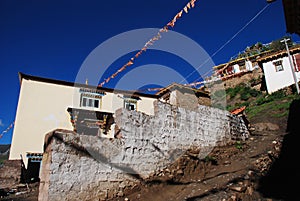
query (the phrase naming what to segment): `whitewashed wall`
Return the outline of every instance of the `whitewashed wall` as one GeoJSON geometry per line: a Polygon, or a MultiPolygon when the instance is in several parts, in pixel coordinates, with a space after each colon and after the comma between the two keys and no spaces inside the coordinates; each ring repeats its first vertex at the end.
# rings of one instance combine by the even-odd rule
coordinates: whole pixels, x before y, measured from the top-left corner
{"type": "MultiPolygon", "coordinates": [[[[263,63],[263,68],[265,76],[266,84],[267,85],[268,93],[272,93],[295,83],[294,80],[289,61],[288,57],[284,57],[282,58],[263,63]],[[283,71],[276,72],[276,69],[273,63],[273,62],[280,61],[278,60],[282,60],[282,64],[284,69],[283,71]]],[[[299,72],[296,72],[296,74],[298,81],[300,80],[300,76],[299,72]]]]}
{"type": "MultiPolygon", "coordinates": [[[[25,163],[27,166],[26,152],[43,153],[44,138],[45,134],[55,129],[61,129],[74,130],[70,121],[70,116],[67,111],[67,107],[80,108],[80,88],[76,87],[50,83],[32,80],[22,79],[16,115],[9,160],[20,159],[20,155],[22,155],[25,163]]],[[[102,99],[102,107],[94,110],[114,113],[115,110],[123,107],[123,103],[122,94],[106,93],[102,99]]],[[[141,97],[137,105],[138,110],[147,114],[154,114],[153,104],[154,98],[141,97]]]]}

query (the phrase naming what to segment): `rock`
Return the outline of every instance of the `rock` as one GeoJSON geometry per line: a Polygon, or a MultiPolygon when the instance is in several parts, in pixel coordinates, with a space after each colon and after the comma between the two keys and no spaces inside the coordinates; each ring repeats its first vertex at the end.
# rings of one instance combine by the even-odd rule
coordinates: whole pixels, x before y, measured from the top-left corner
{"type": "Polygon", "coordinates": [[[14,187],[18,188],[28,188],[26,184],[19,184],[14,187]]]}
{"type": "Polygon", "coordinates": [[[249,180],[250,178],[250,176],[249,175],[245,175],[244,178],[245,180],[249,180]]]}
{"type": "Polygon", "coordinates": [[[268,155],[264,155],[262,156],[255,161],[255,164],[254,164],[257,169],[261,172],[266,172],[264,171],[268,170],[272,163],[272,161],[268,155]]]}
{"type": "Polygon", "coordinates": [[[239,192],[243,192],[247,189],[246,188],[245,186],[230,186],[229,188],[232,190],[239,192]]]}
{"type": "Polygon", "coordinates": [[[249,130],[251,131],[255,131],[255,128],[254,127],[250,127],[249,130]]]}
{"type": "Polygon", "coordinates": [[[252,195],[254,191],[252,187],[248,186],[250,187],[247,187],[246,191],[246,195],[247,194],[251,196],[252,195]]]}
{"type": "Polygon", "coordinates": [[[229,200],[230,201],[236,201],[237,200],[237,196],[236,195],[232,195],[229,200]]]}
{"type": "Polygon", "coordinates": [[[231,164],[231,161],[227,161],[229,160],[225,161],[223,161],[225,162],[222,164],[227,165],[231,164]]]}
{"type": "Polygon", "coordinates": [[[122,197],[124,196],[124,193],[121,191],[120,190],[117,194],[117,196],[122,197]]]}
{"type": "Polygon", "coordinates": [[[25,194],[28,192],[26,191],[21,191],[23,192],[19,192],[15,193],[16,196],[20,195],[25,194]]]}
{"type": "Polygon", "coordinates": [[[249,169],[248,174],[250,177],[254,175],[254,172],[250,170],[249,169]]]}
{"type": "Polygon", "coordinates": [[[174,178],[174,176],[175,175],[171,174],[169,175],[168,176],[169,180],[170,179],[174,178]]]}

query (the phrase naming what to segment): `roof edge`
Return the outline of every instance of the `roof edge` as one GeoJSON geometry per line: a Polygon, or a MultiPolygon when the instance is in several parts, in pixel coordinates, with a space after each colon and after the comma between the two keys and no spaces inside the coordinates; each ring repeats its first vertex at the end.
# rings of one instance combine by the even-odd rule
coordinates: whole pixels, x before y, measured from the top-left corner
{"type": "Polygon", "coordinates": [[[101,87],[97,86],[89,85],[78,83],[60,80],[47,78],[43,77],[36,76],[25,74],[21,72],[18,73],[20,83],[21,85],[23,79],[36,81],[41,82],[54,84],[67,86],[74,87],[79,87],[93,89],[102,90],[108,92],[114,93],[118,93],[130,95],[135,95],[144,97],[155,98],[159,98],[160,96],[153,94],[148,94],[142,93],[135,91],[124,90],[109,88],[101,87]]]}
{"type": "MultiPolygon", "coordinates": [[[[267,61],[274,58],[283,57],[287,56],[288,54],[286,49],[284,49],[284,50],[270,54],[257,59],[258,62],[262,62],[267,61]]],[[[289,48],[289,51],[291,55],[296,54],[300,52],[300,46],[295,46],[297,47],[289,48]]]]}

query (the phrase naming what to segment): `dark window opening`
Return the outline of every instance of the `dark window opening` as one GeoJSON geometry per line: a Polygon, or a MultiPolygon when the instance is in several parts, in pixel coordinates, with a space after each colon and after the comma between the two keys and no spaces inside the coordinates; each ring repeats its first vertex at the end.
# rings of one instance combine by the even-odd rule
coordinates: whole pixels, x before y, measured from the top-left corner
{"type": "Polygon", "coordinates": [[[88,105],[89,107],[93,107],[93,100],[92,99],[88,99],[89,103],[88,105]]]}
{"type": "Polygon", "coordinates": [[[283,71],[284,69],[282,64],[282,60],[274,62],[273,63],[275,67],[276,72],[283,71]]]}
{"type": "Polygon", "coordinates": [[[126,104],[126,109],[131,110],[135,110],[135,106],[134,105],[129,103],[130,104],[126,104]]]}
{"type": "Polygon", "coordinates": [[[99,108],[99,100],[95,100],[94,102],[94,106],[95,108],[99,108]]]}
{"type": "Polygon", "coordinates": [[[81,106],[81,107],[85,107],[98,108],[100,107],[100,99],[98,98],[82,97],[81,106]]]}
{"type": "Polygon", "coordinates": [[[87,99],[86,98],[83,98],[82,102],[82,106],[88,106],[86,105],[87,99]]]}

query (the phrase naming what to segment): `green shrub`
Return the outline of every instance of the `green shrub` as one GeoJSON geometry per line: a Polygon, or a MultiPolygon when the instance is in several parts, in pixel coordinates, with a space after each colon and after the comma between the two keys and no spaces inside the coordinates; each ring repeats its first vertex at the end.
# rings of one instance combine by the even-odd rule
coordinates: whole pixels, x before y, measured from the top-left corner
{"type": "Polygon", "coordinates": [[[237,85],[236,87],[232,88],[228,88],[226,91],[227,95],[229,95],[231,99],[237,96],[237,93],[238,95],[243,88],[244,88],[243,84],[239,84],[241,85],[237,85]]]}
{"type": "Polygon", "coordinates": [[[236,141],[235,146],[238,150],[242,150],[243,148],[243,143],[240,141],[236,141]]]}
{"type": "Polygon", "coordinates": [[[240,99],[244,101],[246,101],[252,96],[248,93],[241,93],[240,99]]]}
{"type": "Polygon", "coordinates": [[[206,156],[204,159],[205,162],[210,162],[214,165],[217,165],[217,161],[215,157],[213,156],[206,156]]]}
{"type": "Polygon", "coordinates": [[[235,97],[239,94],[240,94],[240,99],[244,101],[245,101],[252,97],[256,97],[260,95],[261,93],[261,92],[251,88],[250,87],[245,85],[246,84],[240,84],[233,88],[230,88],[226,90],[227,96],[228,94],[231,99],[235,97]]]}
{"type": "Polygon", "coordinates": [[[284,90],[280,90],[278,91],[277,91],[271,94],[271,96],[270,94],[268,98],[273,99],[271,100],[275,100],[283,98],[287,95],[286,94],[284,90]]]}
{"type": "Polygon", "coordinates": [[[269,100],[263,96],[264,97],[259,97],[256,101],[256,105],[261,105],[265,103],[269,102],[269,100]]]}

